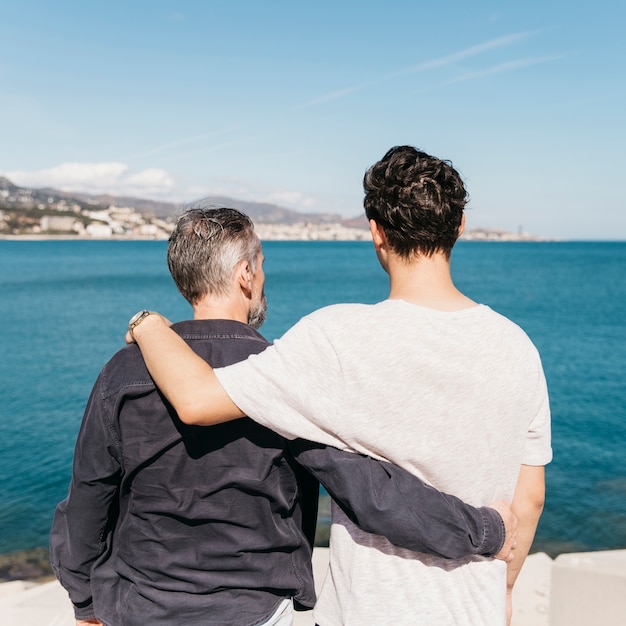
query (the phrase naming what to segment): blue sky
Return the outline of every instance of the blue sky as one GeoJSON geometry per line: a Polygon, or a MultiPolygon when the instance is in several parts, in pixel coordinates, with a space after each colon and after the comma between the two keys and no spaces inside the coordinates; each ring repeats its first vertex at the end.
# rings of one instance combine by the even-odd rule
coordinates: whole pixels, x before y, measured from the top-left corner
{"type": "Polygon", "coordinates": [[[362,175],[392,145],[409,144],[451,161],[464,177],[471,199],[467,225],[525,231],[552,237],[584,239],[626,239],[626,195],[622,192],[626,139],[626,10],[622,2],[454,1],[254,1],[250,0],[85,2],[24,0],[2,3],[0,30],[0,172],[20,185],[133,195],[183,203],[216,194],[253,201],[272,202],[297,210],[358,215],[362,210],[362,175]]]}

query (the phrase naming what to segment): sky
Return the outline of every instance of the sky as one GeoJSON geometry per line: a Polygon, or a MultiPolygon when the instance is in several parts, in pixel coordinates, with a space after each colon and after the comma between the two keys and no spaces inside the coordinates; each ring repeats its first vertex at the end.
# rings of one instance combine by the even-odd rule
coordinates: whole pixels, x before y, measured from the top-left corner
{"type": "Polygon", "coordinates": [[[106,2],[0,0],[0,173],[18,185],[136,196],[184,204],[211,195],[276,204],[299,211],[337,213],[351,218],[362,213],[362,174],[392,146],[410,144],[453,163],[464,179],[470,196],[467,217],[468,228],[498,228],[563,239],[626,239],[626,195],[623,191],[626,137],[626,4],[607,0],[593,2],[398,0],[373,1],[227,0],[110,0],[106,2]]]}

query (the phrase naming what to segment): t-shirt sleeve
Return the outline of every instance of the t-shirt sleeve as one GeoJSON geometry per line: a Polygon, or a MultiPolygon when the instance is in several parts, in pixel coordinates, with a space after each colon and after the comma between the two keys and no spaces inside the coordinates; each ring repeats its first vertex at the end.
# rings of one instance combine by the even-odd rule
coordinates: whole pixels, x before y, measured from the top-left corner
{"type": "Polygon", "coordinates": [[[533,466],[540,466],[548,464],[552,459],[551,434],[551,420],[548,391],[544,373],[537,354],[537,370],[536,387],[533,406],[534,408],[527,435],[526,444],[521,464],[533,466]]]}
{"type": "Polygon", "coordinates": [[[282,337],[260,354],[251,356],[243,362],[215,370],[216,376],[234,403],[250,418],[289,439],[302,438],[344,449],[350,447],[342,440],[340,427],[342,375],[337,355],[327,336],[316,322],[307,317],[301,320],[282,337]]]}

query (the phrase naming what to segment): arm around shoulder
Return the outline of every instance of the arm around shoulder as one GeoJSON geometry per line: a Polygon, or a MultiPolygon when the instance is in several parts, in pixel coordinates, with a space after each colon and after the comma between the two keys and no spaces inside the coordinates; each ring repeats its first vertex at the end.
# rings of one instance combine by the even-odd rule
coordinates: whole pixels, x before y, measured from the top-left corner
{"type": "Polygon", "coordinates": [[[210,365],[195,353],[179,335],[172,330],[164,319],[158,315],[149,315],[134,329],[133,338],[139,346],[146,365],[154,381],[175,409],[182,422],[193,425],[212,425],[245,416],[232,401],[221,385],[210,365]]]}
{"type": "Polygon", "coordinates": [[[289,443],[294,459],[317,477],[351,521],[365,531],[384,536],[398,547],[454,559],[476,554],[505,558],[500,554],[506,539],[506,528],[502,513],[506,514],[508,507],[502,502],[499,511],[488,507],[476,508],[451,495],[440,492],[400,467],[362,455],[299,439],[289,443]]]}

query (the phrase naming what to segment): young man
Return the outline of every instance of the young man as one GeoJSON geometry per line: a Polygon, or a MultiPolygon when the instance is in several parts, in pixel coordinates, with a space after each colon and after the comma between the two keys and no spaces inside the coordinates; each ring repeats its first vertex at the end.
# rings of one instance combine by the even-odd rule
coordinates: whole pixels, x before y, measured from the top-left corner
{"type": "MultiPolygon", "coordinates": [[[[397,544],[450,556],[497,552],[502,542],[501,519],[494,509],[475,509],[428,488],[403,470],[357,455],[301,441],[292,442],[293,452],[284,438],[248,419],[210,429],[183,425],[157,390],[135,345],[118,352],[103,369],[93,389],[78,436],[70,494],[57,508],[51,534],[51,556],[54,569],[73,600],[78,624],[190,626],[212,624],[231,626],[291,623],[291,599],[308,609],[314,604],[314,594],[310,558],[317,503],[317,483],[301,469],[303,465],[318,474],[352,519],[373,531],[387,533],[397,544]]],[[[193,307],[194,319],[174,325],[175,330],[198,355],[216,365],[227,365],[264,350],[268,344],[255,330],[266,318],[261,247],[248,217],[232,209],[186,211],[179,221],[168,245],[168,265],[177,287],[193,307]]],[[[506,507],[498,507],[508,520],[506,507]]],[[[141,314],[131,323],[140,324],[141,314]]]]}
{"type": "Polygon", "coordinates": [[[549,402],[538,352],[521,329],[486,306],[472,301],[455,287],[450,274],[450,253],[464,226],[465,186],[451,164],[408,146],[394,147],[365,174],[365,205],[376,253],[390,280],[390,298],[376,305],[335,305],[306,316],[264,353],[230,367],[214,370],[193,355],[158,316],[150,315],[134,333],[151,374],[186,423],[211,424],[245,415],[287,437],[301,437],[390,460],[432,484],[479,506],[499,497],[513,497],[513,509],[519,519],[518,549],[508,568],[502,563],[477,556],[452,561],[396,548],[384,538],[363,532],[335,507],[331,537],[330,571],[314,613],[320,626],[344,624],[457,624],[504,625],[510,591],[531,544],[544,499],[544,465],[551,460],[549,402]]]}

